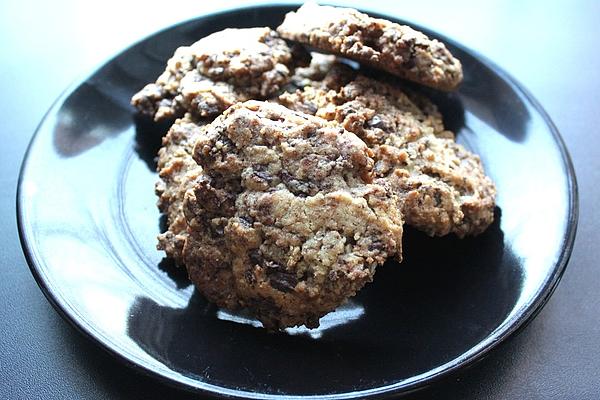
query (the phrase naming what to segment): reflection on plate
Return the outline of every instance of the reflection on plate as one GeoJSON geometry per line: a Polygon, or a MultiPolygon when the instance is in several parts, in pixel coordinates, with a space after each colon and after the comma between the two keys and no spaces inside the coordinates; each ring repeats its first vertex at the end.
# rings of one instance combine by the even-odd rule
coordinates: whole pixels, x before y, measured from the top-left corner
{"type": "Polygon", "coordinates": [[[66,319],[116,356],[172,384],[207,393],[248,397],[326,395],[343,398],[409,391],[481,358],[535,315],[553,291],[565,267],[572,248],[577,219],[577,192],[573,170],[560,136],[540,106],[507,75],[481,57],[442,37],[464,66],[465,81],[457,94],[428,93],[439,104],[449,128],[457,132],[459,142],[479,154],[499,190],[495,223],[480,237],[462,240],[452,237],[432,239],[407,227],[405,234],[403,264],[390,262],[379,268],[376,279],[348,304],[324,318],[320,329],[293,328],[281,334],[269,334],[250,316],[218,310],[196,293],[184,274],[155,249],[155,237],[162,227],[152,187],[156,179],[154,157],[167,126],[135,120],[128,99],[145,83],[154,80],[175,48],[225,27],[276,26],[290,6],[262,6],[206,16],[168,28],[126,50],[64,94],[47,114],[32,142],[22,170],[18,199],[19,225],[23,246],[33,273],[47,297],[66,319]]]}

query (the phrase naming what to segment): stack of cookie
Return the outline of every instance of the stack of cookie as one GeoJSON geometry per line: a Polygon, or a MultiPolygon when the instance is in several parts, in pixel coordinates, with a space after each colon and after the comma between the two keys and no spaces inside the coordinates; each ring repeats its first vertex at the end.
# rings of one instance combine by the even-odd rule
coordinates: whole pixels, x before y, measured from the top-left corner
{"type": "Polygon", "coordinates": [[[479,158],[455,142],[453,133],[445,129],[440,112],[427,98],[407,88],[400,78],[443,90],[456,89],[462,78],[461,65],[442,44],[406,26],[370,17],[355,10],[308,4],[289,14],[276,32],[268,28],[226,29],[177,50],[156,82],[149,84],[132,98],[132,103],[140,112],[158,120],[176,119],[166,136],[158,155],[159,181],[156,186],[159,208],[167,217],[169,229],[158,237],[158,247],[186,268],[191,280],[207,299],[230,310],[245,308],[255,315],[266,328],[275,330],[298,325],[317,327],[320,317],[336,308],[374,278],[375,268],[392,256],[401,261],[404,222],[435,237],[452,233],[461,237],[482,233],[492,222],[496,188],[485,174],[479,158]],[[348,60],[386,71],[374,78],[363,75],[348,60]],[[305,45],[330,55],[307,52],[305,45]]]}

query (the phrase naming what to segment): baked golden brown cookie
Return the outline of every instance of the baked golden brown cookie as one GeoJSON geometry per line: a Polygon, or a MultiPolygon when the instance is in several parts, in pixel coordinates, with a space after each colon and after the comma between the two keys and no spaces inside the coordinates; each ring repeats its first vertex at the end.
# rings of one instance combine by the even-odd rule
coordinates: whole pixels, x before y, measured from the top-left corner
{"type": "Polygon", "coordinates": [[[189,237],[184,247],[184,259],[191,279],[208,299],[220,306],[232,309],[246,307],[270,330],[303,324],[315,328],[321,316],[335,309],[373,278],[376,266],[392,256],[401,257],[402,220],[397,198],[384,184],[373,184],[373,161],[371,152],[357,136],[339,127],[331,127],[324,120],[271,103],[251,101],[232,107],[208,126],[194,147],[194,157],[204,170],[204,175],[186,195],[184,209],[188,225],[189,237]]]}
{"type": "Polygon", "coordinates": [[[172,58],[168,60],[166,69],[158,78],[156,82],[149,84],[133,96],[131,103],[143,114],[151,116],[158,121],[182,116],[187,111],[198,117],[216,116],[236,102],[251,99],[265,99],[288,83],[295,67],[309,64],[309,55],[299,46],[289,46],[275,32],[268,28],[248,28],[246,29],[226,29],[203,38],[191,45],[178,48],[172,58]]]}
{"type": "Polygon", "coordinates": [[[460,236],[480,234],[492,222],[495,203],[495,188],[493,183],[485,174],[479,158],[454,142],[452,132],[445,130],[441,115],[433,103],[424,97],[392,83],[385,83],[358,74],[354,79],[334,90],[317,83],[291,93],[284,93],[279,98],[279,102],[289,108],[312,114],[337,124],[360,137],[373,150],[375,162],[374,172],[377,178],[387,179],[401,200],[402,210],[406,223],[434,236],[444,235],[453,232],[460,236]]]}
{"type": "Polygon", "coordinates": [[[321,6],[309,1],[296,11],[287,14],[284,21],[276,30],[284,38],[308,45],[320,50],[342,56],[376,68],[382,69],[400,77],[441,90],[454,90],[462,80],[462,68],[460,63],[446,48],[444,44],[409,27],[381,19],[374,18],[350,8],[321,6]]]}

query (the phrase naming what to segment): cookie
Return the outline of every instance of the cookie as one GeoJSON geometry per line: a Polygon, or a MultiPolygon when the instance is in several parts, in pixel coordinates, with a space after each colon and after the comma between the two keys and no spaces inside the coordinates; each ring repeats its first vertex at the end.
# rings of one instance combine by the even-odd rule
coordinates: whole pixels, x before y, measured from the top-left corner
{"type": "Polygon", "coordinates": [[[204,176],[186,195],[184,205],[189,237],[184,246],[184,259],[191,279],[210,301],[227,308],[248,308],[269,330],[298,325],[316,327],[321,316],[335,309],[373,278],[376,266],[392,256],[401,257],[402,220],[397,198],[386,185],[373,183],[373,154],[357,136],[337,126],[332,127],[324,120],[268,102],[250,101],[232,107],[210,124],[195,145],[193,157],[204,170],[204,176]]]}
{"type": "Polygon", "coordinates": [[[455,90],[462,80],[462,65],[446,48],[444,44],[409,27],[382,19],[374,18],[350,8],[323,6],[310,2],[305,4],[296,11],[287,14],[284,22],[276,29],[283,38],[311,46],[319,50],[339,55],[418,83],[442,90],[455,90]]]}
{"type": "Polygon", "coordinates": [[[406,223],[432,236],[440,236],[453,233],[460,237],[479,234],[485,231],[494,219],[494,213],[496,189],[491,179],[485,174],[480,158],[451,139],[432,135],[428,135],[399,146],[381,145],[374,149],[378,162],[392,167],[385,173],[378,173],[390,184],[401,199],[403,212],[406,223]]]}
{"type": "Polygon", "coordinates": [[[490,178],[486,176],[479,158],[454,142],[452,132],[445,130],[442,117],[434,104],[424,97],[395,85],[358,75],[355,79],[335,90],[312,85],[292,93],[281,94],[279,102],[289,108],[311,114],[335,123],[363,139],[373,152],[375,161],[374,172],[377,178],[388,180],[401,200],[402,212],[407,223],[433,236],[441,236],[453,232],[460,237],[479,234],[492,223],[495,203],[495,187],[490,178]]]}
{"type": "Polygon", "coordinates": [[[162,140],[162,146],[158,153],[157,168],[159,175],[159,180],[155,186],[155,191],[159,198],[158,207],[166,217],[167,227],[166,231],[158,236],[158,249],[165,251],[166,255],[174,259],[177,263],[182,264],[182,254],[183,246],[187,237],[187,226],[183,212],[183,202],[185,193],[202,174],[202,169],[192,158],[193,147],[207,122],[195,120],[187,113],[182,119],[177,119],[162,140]]]}
{"type": "Polygon", "coordinates": [[[246,29],[226,29],[203,38],[191,45],[178,48],[172,58],[168,60],[166,69],[158,78],[156,82],[148,85],[132,97],[131,103],[140,113],[152,116],[156,121],[180,117],[187,111],[198,117],[208,117],[217,115],[236,102],[251,99],[265,99],[288,83],[295,67],[309,64],[309,55],[299,46],[289,46],[275,32],[268,28],[250,28],[246,29]]]}

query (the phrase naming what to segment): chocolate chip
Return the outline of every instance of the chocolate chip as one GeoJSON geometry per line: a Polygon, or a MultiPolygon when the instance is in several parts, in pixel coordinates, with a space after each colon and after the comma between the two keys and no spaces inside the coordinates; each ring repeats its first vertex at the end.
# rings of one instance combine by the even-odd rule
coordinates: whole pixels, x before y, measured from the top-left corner
{"type": "Polygon", "coordinates": [[[286,171],[282,171],[280,174],[280,178],[283,183],[287,185],[290,182],[296,179],[286,171]]]}
{"type": "Polygon", "coordinates": [[[249,258],[253,265],[258,265],[258,266],[262,265],[263,261],[263,258],[260,253],[258,249],[254,249],[256,250],[252,250],[249,254],[249,258]]]}
{"type": "Polygon", "coordinates": [[[264,171],[257,171],[252,175],[254,176],[259,180],[269,183],[272,182],[273,178],[270,174],[264,171]]]}
{"type": "Polygon", "coordinates": [[[282,171],[280,174],[280,179],[293,194],[297,196],[303,198],[308,196],[306,195],[312,195],[316,194],[319,190],[319,188],[309,182],[302,181],[297,179],[286,171],[282,171]]]}
{"type": "Polygon", "coordinates": [[[315,115],[318,110],[317,106],[312,103],[307,102],[303,104],[306,108],[306,112],[307,110],[309,114],[314,115],[315,115]]]}
{"type": "Polygon", "coordinates": [[[442,203],[442,196],[440,191],[436,191],[434,194],[435,204],[436,206],[440,206],[442,203]]]}
{"type": "Polygon", "coordinates": [[[272,287],[282,292],[286,292],[287,293],[293,291],[298,281],[295,275],[290,273],[282,272],[276,271],[278,272],[273,272],[269,274],[269,281],[272,287]]]}
{"type": "Polygon", "coordinates": [[[368,248],[370,251],[374,251],[376,250],[380,251],[384,249],[384,244],[380,241],[374,241],[369,244],[368,248]]]}
{"type": "Polygon", "coordinates": [[[246,227],[251,227],[254,222],[253,218],[249,216],[240,216],[239,219],[241,224],[242,224],[246,227]]]}
{"type": "Polygon", "coordinates": [[[256,279],[254,275],[250,269],[247,269],[244,273],[244,277],[247,283],[252,284],[256,283],[256,279]]]}

